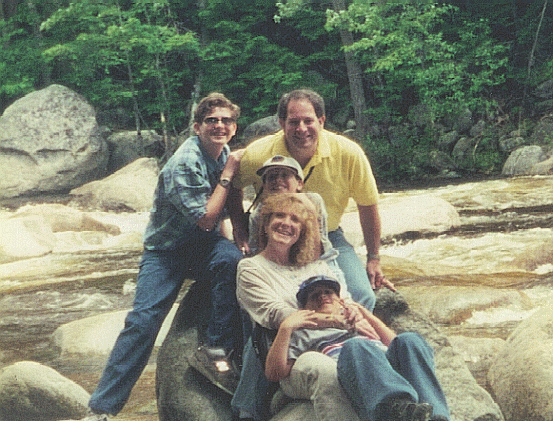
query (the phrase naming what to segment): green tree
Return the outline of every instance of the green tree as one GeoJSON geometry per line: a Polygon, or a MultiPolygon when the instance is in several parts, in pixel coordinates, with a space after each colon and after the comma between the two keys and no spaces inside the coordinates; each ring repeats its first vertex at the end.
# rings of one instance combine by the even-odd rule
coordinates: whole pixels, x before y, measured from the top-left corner
{"type": "Polygon", "coordinates": [[[377,154],[377,162],[385,166],[381,170],[389,176],[392,167],[396,177],[398,168],[402,174],[413,172],[413,157],[420,156],[422,162],[433,147],[433,137],[432,128],[436,122],[442,121],[463,107],[468,107],[478,115],[486,115],[492,112],[496,106],[492,93],[494,87],[504,82],[503,71],[507,62],[506,46],[491,41],[489,23],[482,19],[476,22],[463,22],[462,30],[449,30],[448,37],[444,36],[444,28],[449,27],[455,15],[455,8],[450,5],[423,4],[419,2],[389,3],[355,1],[343,12],[328,11],[328,27],[347,25],[357,39],[348,49],[353,52],[362,65],[371,86],[372,103],[369,111],[377,122],[384,122],[388,125],[397,125],[406,119],[411,105],[422,104],[427,111],[427,127],[424,133],[397,131],[393,138],[387,137],[389,144],[382,144],[382,139],[368,139],[366,145],[370,153],[377,154]]]}
{"type": "Polygon", "coordinates": [[[248,110],[241,119],[242,126],[259,118],[275,113],[278,100],[283,93],[301,86],[310,86],[317,87],[330,97],[336,97],[337,84],[328,77],[333,68],[327,64],[333,61],[334,46],[329,40],[324,27],[325,18],[324,10],[307,10],[284,24],[276,24],[273,18],[277,10],[274,0],[212,0],[204,2],[204,8],[200,15],[200,32],[205,43],[201,51],[202,91],[221,90],[239,103],[244,110],[248,110]]]}
{"type": "Polygon", "coordinates": [[[38,29],[42,18],[41,13],[48,13],[55,9],[51,1],[45,0],[40,1],[30,0],[24,1],[16,0],[0,1],[0,61],[0,113],[15,99],[26,94],[41,86],[50,83],[50,69],[41,55],[41,51],[47,46],[47,42],[38,29]]]}
{"type": "Polygon", "coordinates": [[[173,133],[183,117],[183,107],[179,93],[183,83],[192,74],[198,51],[198,40],[192,31],[181,31],[174,21],[168,1],[142,0],[125,4],[115,0],[101,2],[81,0],[59,10],[42,23],[42,30],[56,39],[57,43],[43,52],[44,57],[51,63],[56,72],[56,79],[80,92],[95,105],[100,105],[104,108],[116,108],[133,109],[135,116],[135,127],[139,133],[143,124],[168,132],[168,127],[173,133]]]}

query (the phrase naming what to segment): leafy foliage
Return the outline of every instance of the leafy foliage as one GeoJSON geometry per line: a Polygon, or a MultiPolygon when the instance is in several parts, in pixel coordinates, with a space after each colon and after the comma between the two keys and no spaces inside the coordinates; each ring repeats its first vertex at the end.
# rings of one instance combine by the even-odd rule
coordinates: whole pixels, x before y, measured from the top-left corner
{"type": "MultiPolygon", "coordinates": [[[[345,29],[353,35],[353,44],[347,47],[362,69],[363,92],[373,130],[372,136],[362,142],[374,164],[377,176],[388,180],[420,176],[425,163],[435,151],[440,131],[459,110],[469,108],[475,118],[493,122],[506,113],[521,110],[530,114],[540,112],[525,97],[534,87],[553,76],[553,5],[544,10],[545,1],[499,0],[486,1],[446,0],[442,5],[428,0],[387,2],[382,0],[63,0],[11,0],[14,7],[0,21],[0,111],[26,93],[57,82],[80,92],[104,115],[121,117],[116,121],[107,121],[115,128],[155,129],[164,133],[177,133],[188,127],[194,101],[211,91],[222,91],[242,107],[241,127],[275,112],[277,102],[282,93],[298,87],[312,87],[323,95],[327,103],[327,120],[330,126],[342,131],[354,115],[341,35],[345,29]],[[423,107],[423,125],[410,124],[412,105],[423,107]]],[[[484,172],[497,171],[504,156],[497,152],[493,132],[479,138],[466,162],[458,163],[462,168],[484,172]]]]}
{"type": "Polygon", "coordinates": [[[42,24],[42,30],[52,34],[60,41],[42,53],[57,73],[57,79],[80,92],[86,92],[87,98],[94,104],[113,109],[120,107],[134,111],[141,120],[153,128],[159,128],[164,119],[174,126],[172,122],[183,118],[182,98],[178,95],[183,81],[193,74],[192,66],[197,59],[199,45],[195,34],[189,31],[182,33],[176,25],[170,11],[168,2],[162,1],[143,0],[135,2],[126,10],[116,1],[98,3],[82,0],[56,12],[42,24]]]}
{"type": "MultiPolygon", "coordinates": [[[[405,134],[398,148],[377,146],[378,162],[387,162],[381,171],[390,177],[402,174],[409,174],[413,164],[413,158],[431,150],[433,135],[431,128],[454,113],[461,107],[466,107],[481,115],[487,115],[497,106],[491,94],[493,87],[504,82],[503,71],[507,62],[507,48],[504,44],[491,42],[489,26],[484,19],[477,22],[466,22],[464,27],[444,35],[444,29],[449,25],[457,10],[453,5],[422,4],[418,2],[391,3],[358,1],[351,4],[346,12],[327,11],[329,28],[344,26],[356,35],[356,41],[349,48],[363,65],[372,90],[373,102],[369,112],[374,116],[374,121],[386,121],[394,126],[406,118],[410,106],[420,103],[425,106],[428,117],[429,128],[422,134],[405,134]],[[387,166],[389,160],[393,161],[393,167],[387,166]],[[395,168],[392,173],[389,168],[395,168]]],[[[375,147],[375,142],[367,141],[367,148],[375,147]]]]}

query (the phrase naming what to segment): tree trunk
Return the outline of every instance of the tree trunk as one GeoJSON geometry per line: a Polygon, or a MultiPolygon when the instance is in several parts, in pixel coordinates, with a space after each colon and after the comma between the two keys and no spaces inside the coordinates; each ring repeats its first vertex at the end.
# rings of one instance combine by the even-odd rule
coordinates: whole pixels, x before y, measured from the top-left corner
{"type": "MultiPolygon", "coordinates": [[[[27,5],[30,11],[32,16],[33,34],[36,41],[36,48],[40,51],[44,50],[44,42],[42,34],[40,30],[40,16],[38,12],[35,4],[33,0],[27,0],[27,5]]],[[[47,87],[51,83],[51,79],[50,70],[48,66],[47,66],[42,59],[39,64],[41,68],[41,83],[47,87]]]]}
{"type": "MultiPolygon", "coordinates": [[[[370,123],[369,118],[366,112],[367,108],[363,86],[362,69],[360,65],[354,58],[352,52],[346,51],[344,52],[352,103],[354,110],[354,114],[356,123],[355,138],[360,141],[366,140],[368,133],[370,123]]],[[[353,44],[353,36],[351,32],[344,28],[340,28],[340,35],[343,46],[349,46],[353,44]]],[[[345,0],[332,0],[333,7],[336,12],[345,10],[345,0]]]]}

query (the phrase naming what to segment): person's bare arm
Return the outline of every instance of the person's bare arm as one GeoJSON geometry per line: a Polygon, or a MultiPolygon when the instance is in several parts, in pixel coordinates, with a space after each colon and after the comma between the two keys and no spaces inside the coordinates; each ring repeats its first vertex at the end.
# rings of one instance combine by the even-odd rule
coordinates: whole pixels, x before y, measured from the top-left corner
{"type": "Polygon", "coordinates": [[[288,354],[291,335],[296,329],[304,327],[311,328],[318,327],[314,317],[315,313],[310,310],[300,310],[291,314],[281,323],[276,336],[268,352],[265,367],[265,374],[268,380],[276,382],[288,377],[295,361],[288,358],[288,354]]]}
{"type": "Polygon", "coordinates": [[[248,218],[243,207],[243,193],[241,189],[238,189],[233,186],[229,190],[229,195],[227,199],[227,207],[232,225],[234,242],[244,255],[250,255],[250,248],[248,242],[249,235],[248,230],[248,218]]]}
{"type": "Polygon", "coordinates": [[[233,234],[234,242],[244,255],[250,255],[250,248],[248,243],[249,235],[248,225],[249,223],[247,214],[244,212],[243,201],[243,192],[241,188],[238,188],[233,185],[230,192],[227,201],[227,207],[233,228],[233,234]]]}
{"type": "MultiPolygon", "coordinates": [[[[223,187],[222,185],[218,184],[211,195],[206,205],[206,213],[197,221],[197,225],[203,230],[212,230],[217,223],[223,211],[231,186],[223,187]]],[[[238,171],[240,161],[245,150],[238,150],[231,153],[223,170],[220,178],[232,180],[235,175],[238,171]]]]}
{"type": "Polygon", "coordinates": [[[356,305],[366,321],[371,325],[378,335],[381,340],[387,347],[393,339],[397,336],[395,332],[390,328],[381,320],[370,311],[364,307],[358,304],[356,305]]]}
{"type": "Polygon", "coordinates": [[[367,260],[366,269],[373,289],[377,289],[383,286],[393,291],[397,291],[394,286],[384,275],[381,268],[379,254],[381,230],[381,223],[377,204],[369,206],[362,206],[358,205],[359,217],[367,252],[367,260]]]}

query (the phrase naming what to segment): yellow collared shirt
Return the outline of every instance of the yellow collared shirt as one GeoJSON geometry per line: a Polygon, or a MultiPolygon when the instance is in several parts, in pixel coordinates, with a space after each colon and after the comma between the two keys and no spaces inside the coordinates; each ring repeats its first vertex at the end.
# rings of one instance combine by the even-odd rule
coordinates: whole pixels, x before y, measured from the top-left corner
{"type": "MultiPolygon", "coordinates": [[[[312,172],[303,188],[303,192],[316,192],[322,196],[328,213],[328,231],[336,230],[350,198],[354,200],[358,205],[365,206],[375,205],[378,201],[378,191],[369,161],[361,147],[353,141],[343,136],[324,130],[320,134],[316,152],[303,170],[305,177],[312,172]]],[[[262,184],[261,179],[256,173],[257,169],[261,168],[264,162],[275,155],[291,156],[286,147],[283,130],[275,134],[264,137],[255,141],[248,145],[240,165],[240,171],[234,181],[235,187],[242,188],[252,184],[258,192],[262,184]]]]}

